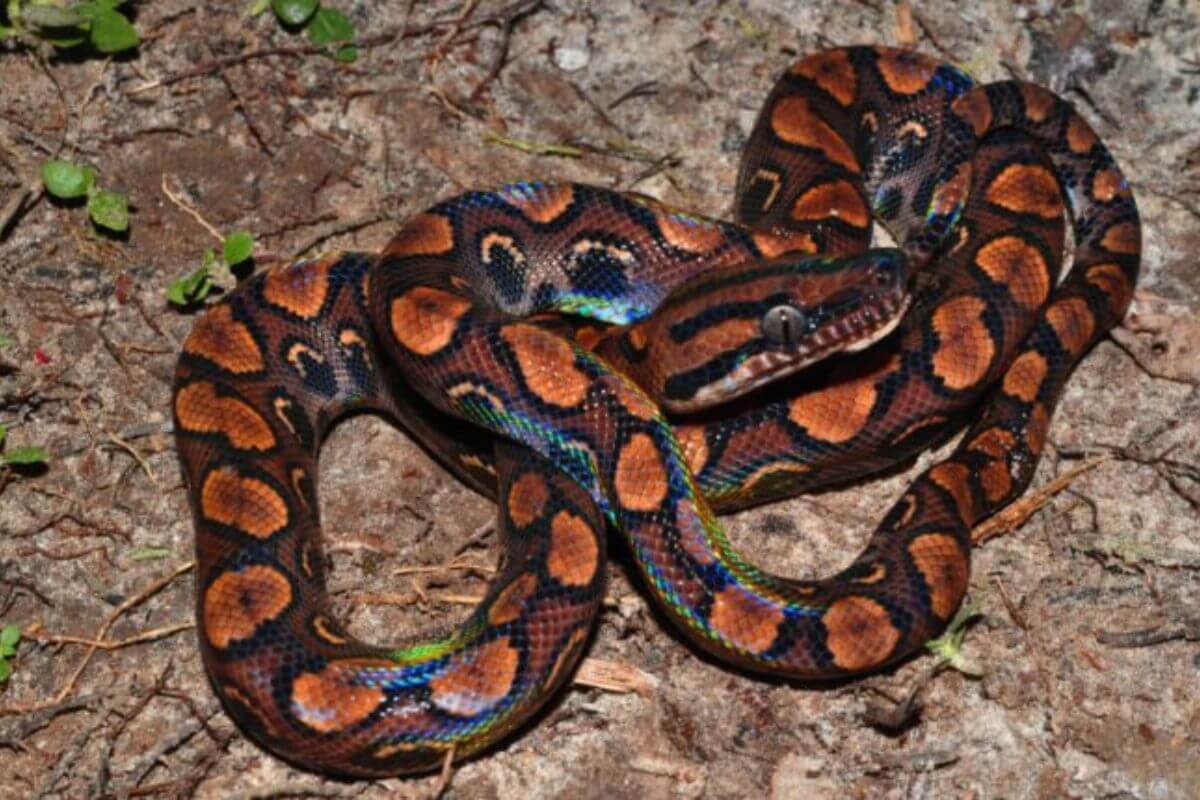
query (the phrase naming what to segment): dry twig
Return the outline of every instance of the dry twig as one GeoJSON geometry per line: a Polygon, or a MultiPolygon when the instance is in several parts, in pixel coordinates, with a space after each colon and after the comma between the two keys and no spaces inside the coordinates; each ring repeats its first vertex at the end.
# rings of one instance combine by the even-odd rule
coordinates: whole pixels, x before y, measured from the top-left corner
{"type": "Polygon", "coordinates": [[[88,649],[68,679],[52,698],[28,704],[17,704],[0,708],[0,717],[29,713],[57,706],[69,696],[92,657],[106,640],[106,636],[113,625],[123,614],[150,598],[169,585],[178,577],[193,569],[195,562],[189,561],[125,601],[112,611],[101,625],[93,642],[89,644],[88,649]]]}
{"type": "Polygon", "coordinates": [[[1003,535],[1015,530],[1037,511],[1046,505],[1056,495],[1071,485],[1078,478],[1113,457],[1106,454],[1092,458],[1035,490],[1023,495],[1004,509],[975,527],[971,533],[972,542],[977,545],[997,536],[1003,535]]]}

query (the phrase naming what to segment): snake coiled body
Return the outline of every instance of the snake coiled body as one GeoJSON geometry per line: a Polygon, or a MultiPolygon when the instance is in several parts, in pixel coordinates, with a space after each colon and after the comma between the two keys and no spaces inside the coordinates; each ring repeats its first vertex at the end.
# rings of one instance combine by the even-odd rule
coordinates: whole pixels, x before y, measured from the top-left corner
{"type": "Polygon", "coordinates": [[[1043,89],[1017,81],[976,88],[960,71],[915,54],[881,47],[826,51],[796,63],[773,89],[747,146],[738,182],[735,224],[697,218],[641,197],[575,184],[523,184],[456,196],[410,218],[380,254],[342,253],[276,267],[248,281],[198,319],[182,350],[173,397],[177,441],[196,522],[198,634],[206,668],[225,707],[255,740],[296,764],[333,773],[367,776],[422,771],[489,746],[535,712],[571,672],[586,642],[602,594],[606,522],[624,534],[650,593],[696,644],[726,661],[759,672],[811,679],[873,670],[911,653],[946,624],[967,590],[971,527],[1019,495],[1032,478],[1056,401],[1074,364],[1125,313],[1140,259],[1140,222],[1129,188],[1105,146],[1067,103],[1043,89]],[[447,637],[389,649],[358,642],[328,615],[316,487],[316,460],[323,434],[342,413],[359,408],[392,414],[466,481],[498,498],[503,565],[478,609],[447,637]],[[821,581],[795,581],[758,570],[734,550],[713,514],[867,474],[900,462],[961,426],[968,412],[972,422],[956,451],[912,482],[848,569],[821,581]],[[713,390],[742,381],[797,324],[833,353],[849,344],[849,332],[876,330],[895,304],[873,289],[847,318],[833,301],[813,313],[767,318],[780,301],[754,294],[800,262],[816,281],[884,275],[894,261],[915,274],[912,310],[892,335],[862,354],[840,356],[818,374],[796,374],[714,408],[697,403],[713,390]],[[900,242],[896,255],[856,257],[869,243],[872,218],[882,221],[900,242]],[[465,419],[500,438],[458,437],[430,422],[432,413],[465,419]],[[1076,239],[1073,267],[1060,283],[1065,195],[1076,239]],[[688,412],[669,421],[663,406],[688,412]]]}

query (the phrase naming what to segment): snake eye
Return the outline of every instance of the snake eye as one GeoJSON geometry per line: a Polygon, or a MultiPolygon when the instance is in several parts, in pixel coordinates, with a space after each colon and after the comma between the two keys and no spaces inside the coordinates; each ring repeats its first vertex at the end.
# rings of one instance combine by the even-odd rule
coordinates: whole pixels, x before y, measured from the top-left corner
{"type": "Polygon", "coordinates": [[[772,341],[787,346],[793,346],[808,326],[808,320],[803,312],[793,306],[787,305],[780,305],[769,309],[762,318],[762,330],[764,335],[772,341]]]}

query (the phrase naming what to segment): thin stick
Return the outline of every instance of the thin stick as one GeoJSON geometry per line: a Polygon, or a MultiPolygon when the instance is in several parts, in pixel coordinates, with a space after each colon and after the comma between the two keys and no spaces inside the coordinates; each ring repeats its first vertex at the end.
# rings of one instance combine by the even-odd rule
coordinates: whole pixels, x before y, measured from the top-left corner
{"type": "Polygon", "coordinates": [[[70,694],[79,678],[104,640],[112,626],[124,613],[140,604],[156,594],[181,575],[193,569],[196,564],[193,560],[179,566],[172,572],[156,581],[144,590],[125,601],[112,611],[100,627],[95,642],[89,644],[88,649],[69,678],[53,698],[28,705],[17,705],[6,707],[0,707],[0,717],[27,713],[55,706],[60,703],[70,694]]]}
{"type": "Polygon", "coordinates": [[[1075,479],[1106,461],[1111,459],[1111,455],[1102,455],[1084,462],[1078,466],[1036,490],[1022,497],[998,513],[974,528],[971,533],[972,542],[977,545],[997,536],[1003,535],[1016,529],[1038,510],[1045,506],[1053,497],[1071,485],[1075,479]]]}
{"type": "Polygon", "coordinates": [[[224,236],[213,226],[196,210],[189,205],[179,196],[172,192],[168,185],[168,176],[165,172],[162,177],[161,188],[164,193],[176,206],[191,216],[215,238],[220,242],[224,242],[224,236]]]}
{"type": "MultiPolygon", "coordinates": [[[[330,50],[327,45],[311,45],[307,46],[283,46],[263,48],[205,62],[187,70],[130,89],[126,94],[135,95],[153,89],[167,86],[187,79],[204,76],[227,68],[254,60],[274,56],[285,56],[297,58],[326,53],[330,50]]],[[[407,38],[420,35],[452,23],[443,19],[420,27],[395,29],[354,42],[354,46],[360,49],[368,49],[389,44],[398,38],[407,38]]]]}
{"type": "Polygon", "coordinates": [[[136,462],[141,468],[154,486],[159,489],[159,484],[157,479],[145,458],[141,455],[139,451],[130,444],[122,439],[118,434],[112,433],[108,437],[108,443],[126,451],[136,462]]]}
{"type": "Polygon", "coordinates": [[[8,203],[0,213],[0,239],[3,239],[5,233],[13,221],[19,216],[22,211],[32,207],[44,195],[40,180],[30,182],[18,188],[8,203]]]}
{"type": "Polygon", "coordinates": [[[186,622],[150,630],[122,640],[114,641],[107,641],[66,635],[43,633],[36,631],[23,633],[23,636],[45,643],[60,644],[76,644],[89,646],[99,650],[110,651],[117,650],[135,644],[167,637],[176,633],[194,628],[196,622],[186,622]]]}
{"type": "Polygon", "coordinates": [[[449,786],[453,776],[453,770],[452,766],[456,750],[456,745],[451,745],[446,752],[439,777],[430,796],[430,800],[438,800],[444,793],[449,786]]]}
{"type": "Polygon", "coordinates": [[[636,693],[645,697],[652,696],[657,683],[654,677],[632,665],[622,662],[587,657],[582,663],[576,673],[573,681],[575,685],[585,686],[613,693],[636,693]]]}

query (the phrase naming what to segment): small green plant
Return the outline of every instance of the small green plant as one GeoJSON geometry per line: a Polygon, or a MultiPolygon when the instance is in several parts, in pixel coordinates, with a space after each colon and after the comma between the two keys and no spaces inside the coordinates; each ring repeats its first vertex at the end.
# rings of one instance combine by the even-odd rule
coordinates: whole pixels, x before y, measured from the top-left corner
{"type": "Polygon", "coordinates": [[[220,260],[213,249],[206,248],[203,255],[201,266],[192,272],[173,281],[168,286],[167,295],[168,301],[177,306],[187,306],[201,302],[217,287],[231,288],[234,282],[230,268],[248,260],[253,253],[254,243],[252,235],[245,231],[238,231],[228,235],[223,241],[220,260]]]}
{"type": "Polygon", "coordinates": [[[170,548],[159,546],[142,546],[133,548],[127,555],[133,561],[143,561],[160,560],[169,556],[171,552],[170,548]]]}
{"type": "Polygon", "coordinates": [[[5,683],[11,675],[12,671],[11,659],[15,656],[20,638],[20,629],[15,625],[10,624],[0,629],[0,684],[5,683]]]}
{"type": "Polygon", "coordinates": [[[49,194],[63,200],[76,200],[85,198],[89,216],[95,225],[117,233],[127,231],[129,223],[128,199],[122,194],[101,188],[97,183],[95,170],[89,166],[80,166],[64,159],[50,159],[42,164],[41,171],[42,182],[49,194]]]}
{"type": "Polygon", "coordinates": [[[764,40],[768,35],[768,31],[758,26],[752,18],[741,14],[736,14],[736,21],[739,31],[744,38],[751,41],[755,41],[764,40]]]}
{"type": "MultiPolygon", "coordinates": [[[[23,446],[0,452],[0,468],[15,466],[34,466],[44,464],[50,459],[44,448],[36,446],[23,446]]],[[[3,448],[7,432],[4,426],[0,424],[0,448],[3,448]]]]}
{"type": "Polygon", "coordinates": [[[311,43],[318,46],[326,46],[331,56],[341,62],[354,62],[357,57],[357,49],[352,43],[357,35],[354,24],[341,12],[336,9],[323,6],[319,0],[256,0],[247,12],[251,16],[260,15],[270,8],[281,23],[291,29],[302,29],[311,43]]]}
{"type": "Polygon", "coordinates": [[[484,144],[496,144],[533,155],[569,158],[578,158],[584,156],[586,151],[582,148],[567,144],[545,143],[510,137],[493,130],[486,130],[482,137],[484,144]]]}
{"type": "Polygon", "coordinates": [[[946,665],[968,676],[977,678],[983,675],[983,668],[965,655],[962,650],[968,624],[983,616],[978,606],[972,601],[968,600],[962,604],[942,635],[935,639],[928,641],[925,646],[939,658],[939,666],[946,665]]]}
{"type": "Polygon", "coordinates": [[[7,0],[5,7],[7,23],[0,21],[0,39],[15,38],[46,42],[60,49],[72,48],[86,44],[100,54],[109,55],[136,48],[140,41],[137,32],[127,17],[117,9],[126,0],[99,0],[66,4],[52,0],[7,0]]]}

